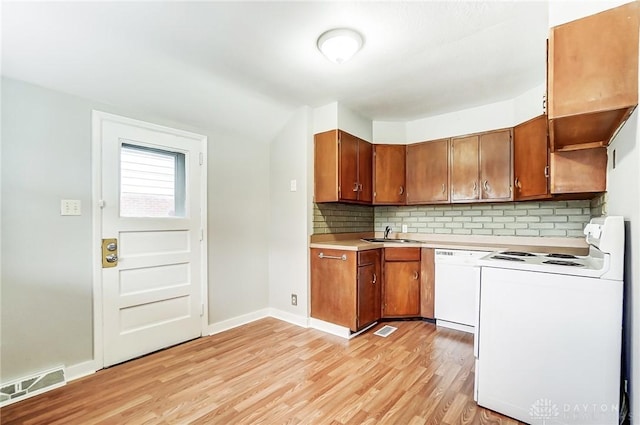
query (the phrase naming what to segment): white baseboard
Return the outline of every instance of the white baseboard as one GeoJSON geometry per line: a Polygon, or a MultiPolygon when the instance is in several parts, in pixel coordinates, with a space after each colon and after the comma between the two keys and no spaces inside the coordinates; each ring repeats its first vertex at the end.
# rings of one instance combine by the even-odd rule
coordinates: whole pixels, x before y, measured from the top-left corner
{"type": "Polygon", "coordinates": [[[315,329],[337,336],[347,339],[349,339],[352,337],[350,329],[345,327],[334,324],[317,319],[313,318],[309,318],[309,327],[315,329]]]}
{"type": "Polygon", "coordinates": [[[269,308],[269,316],[277,319],[283,321],[305,328],[309,328],[309,320],[307,317],[298,315],[288,312],[274,308],[269,308]]]}
{"type": "Polygon", "coordinates": [[[474,328],[475,327],[462,324],[440,320],[436,320],[436,325],[438,326],[461,331],[474,334],[474,328]]]}
{"type": "Polygon", "coordinates": [[[266,308],[249,313],[239,316],[214,323],[209,325],[207,329],[207,334],[212,335],[229,330],[260,319],[270,316],[270,309],[266,308]]]}
{"type": "Polygon", "coordinates": [[[96,365],[94,360],[89,360],[91,361],[87,361],[66,367],[66,377],[68,382],[93,374],[97,371],[96,365]]]}

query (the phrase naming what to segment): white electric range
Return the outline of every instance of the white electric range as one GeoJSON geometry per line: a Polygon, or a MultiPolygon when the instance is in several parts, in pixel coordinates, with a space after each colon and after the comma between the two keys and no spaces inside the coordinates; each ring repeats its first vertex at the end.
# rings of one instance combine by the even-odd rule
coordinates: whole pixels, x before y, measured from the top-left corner
{"type": "Polygon", "coordinates": [[[618,424],[620,384],[624,247],[624,221],[622,217],[609,216],[592,219],[583,231],[590,246],[588,256],[555,255],[506,251],[492,253],[478,260],[481,270],[481,280],[477,306],[478,320],[475,338],[476,371],[475,394],[478,404],[527,423],[596,425],[618,424]]]}

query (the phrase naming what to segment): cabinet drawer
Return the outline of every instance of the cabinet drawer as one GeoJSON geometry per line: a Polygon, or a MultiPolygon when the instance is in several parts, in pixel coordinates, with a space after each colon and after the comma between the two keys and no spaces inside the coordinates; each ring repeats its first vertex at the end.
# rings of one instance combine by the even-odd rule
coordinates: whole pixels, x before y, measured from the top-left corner
{"type": "Polygon", "coordinates": [[[415,248],[384,248],[384,257],[385,261],[420,261],[421,257],[421,249],[417,247],[415,248]]]}
{"type": "Polygon", "coordinates": [[[312,248],[311,253],[312,257],[314,257],[318,260],[324,260],[330,262],[333,260],[336,261],[347,261],[350,263],[355,260],[355,252],[351,251],[332,249],[328,249],[312,248]]]}
{"type": "Polygon", "coordinates": [[[379,262],[380,254],[379,249],[370,250],[362,251],[358,252],[358,266],[363,266],[371,264],[375,264],[379,262]]]}

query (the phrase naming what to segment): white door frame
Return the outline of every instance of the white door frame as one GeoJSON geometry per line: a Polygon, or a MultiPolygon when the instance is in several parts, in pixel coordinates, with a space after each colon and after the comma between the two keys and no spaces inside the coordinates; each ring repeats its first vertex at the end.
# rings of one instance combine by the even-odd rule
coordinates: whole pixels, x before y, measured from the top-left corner
{"type": "Polygon", "coordinates": [[[102,184],[102,150],[101,127],[103,121],[110,121],[163,132],[193,139],[200,140],[202,156],[200,160],[202,164],[201,169],[201,223],[202,229],[201,254],[201,289],[203,308],[203,312],[201,320],[201,334],[205,335],[208,328],[208,298],[207,211],[207,136],[116,115],[92,109],[92,219],[93,223],[92,238],[93,286],[93,346],[94,370],[104,369],[103,340],[102,254],[101,250],[102,234],[102,210],[101,206],[102,184]]]}

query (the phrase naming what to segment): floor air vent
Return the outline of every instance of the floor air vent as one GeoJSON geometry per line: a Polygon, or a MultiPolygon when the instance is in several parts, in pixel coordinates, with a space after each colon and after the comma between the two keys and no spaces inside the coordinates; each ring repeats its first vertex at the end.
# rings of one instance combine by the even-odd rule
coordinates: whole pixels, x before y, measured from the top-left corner
{"type": "Polygon", "coordinates": [[[385,325],[373,334],[382,337],[386,337],[392,333],[397,330],[397,328],[392,326],[386,325],[385,325]]]}
{"type": "Polygon", "coordinates": [[[58,387],[65,385],[66,383],[65,371],[63,367],[52,369],[24,378],[19,379],[13,382],[6,384],[2,384],[0,388],[0,407],[4,406],[23,399],[33,396],[58,387]]]}

